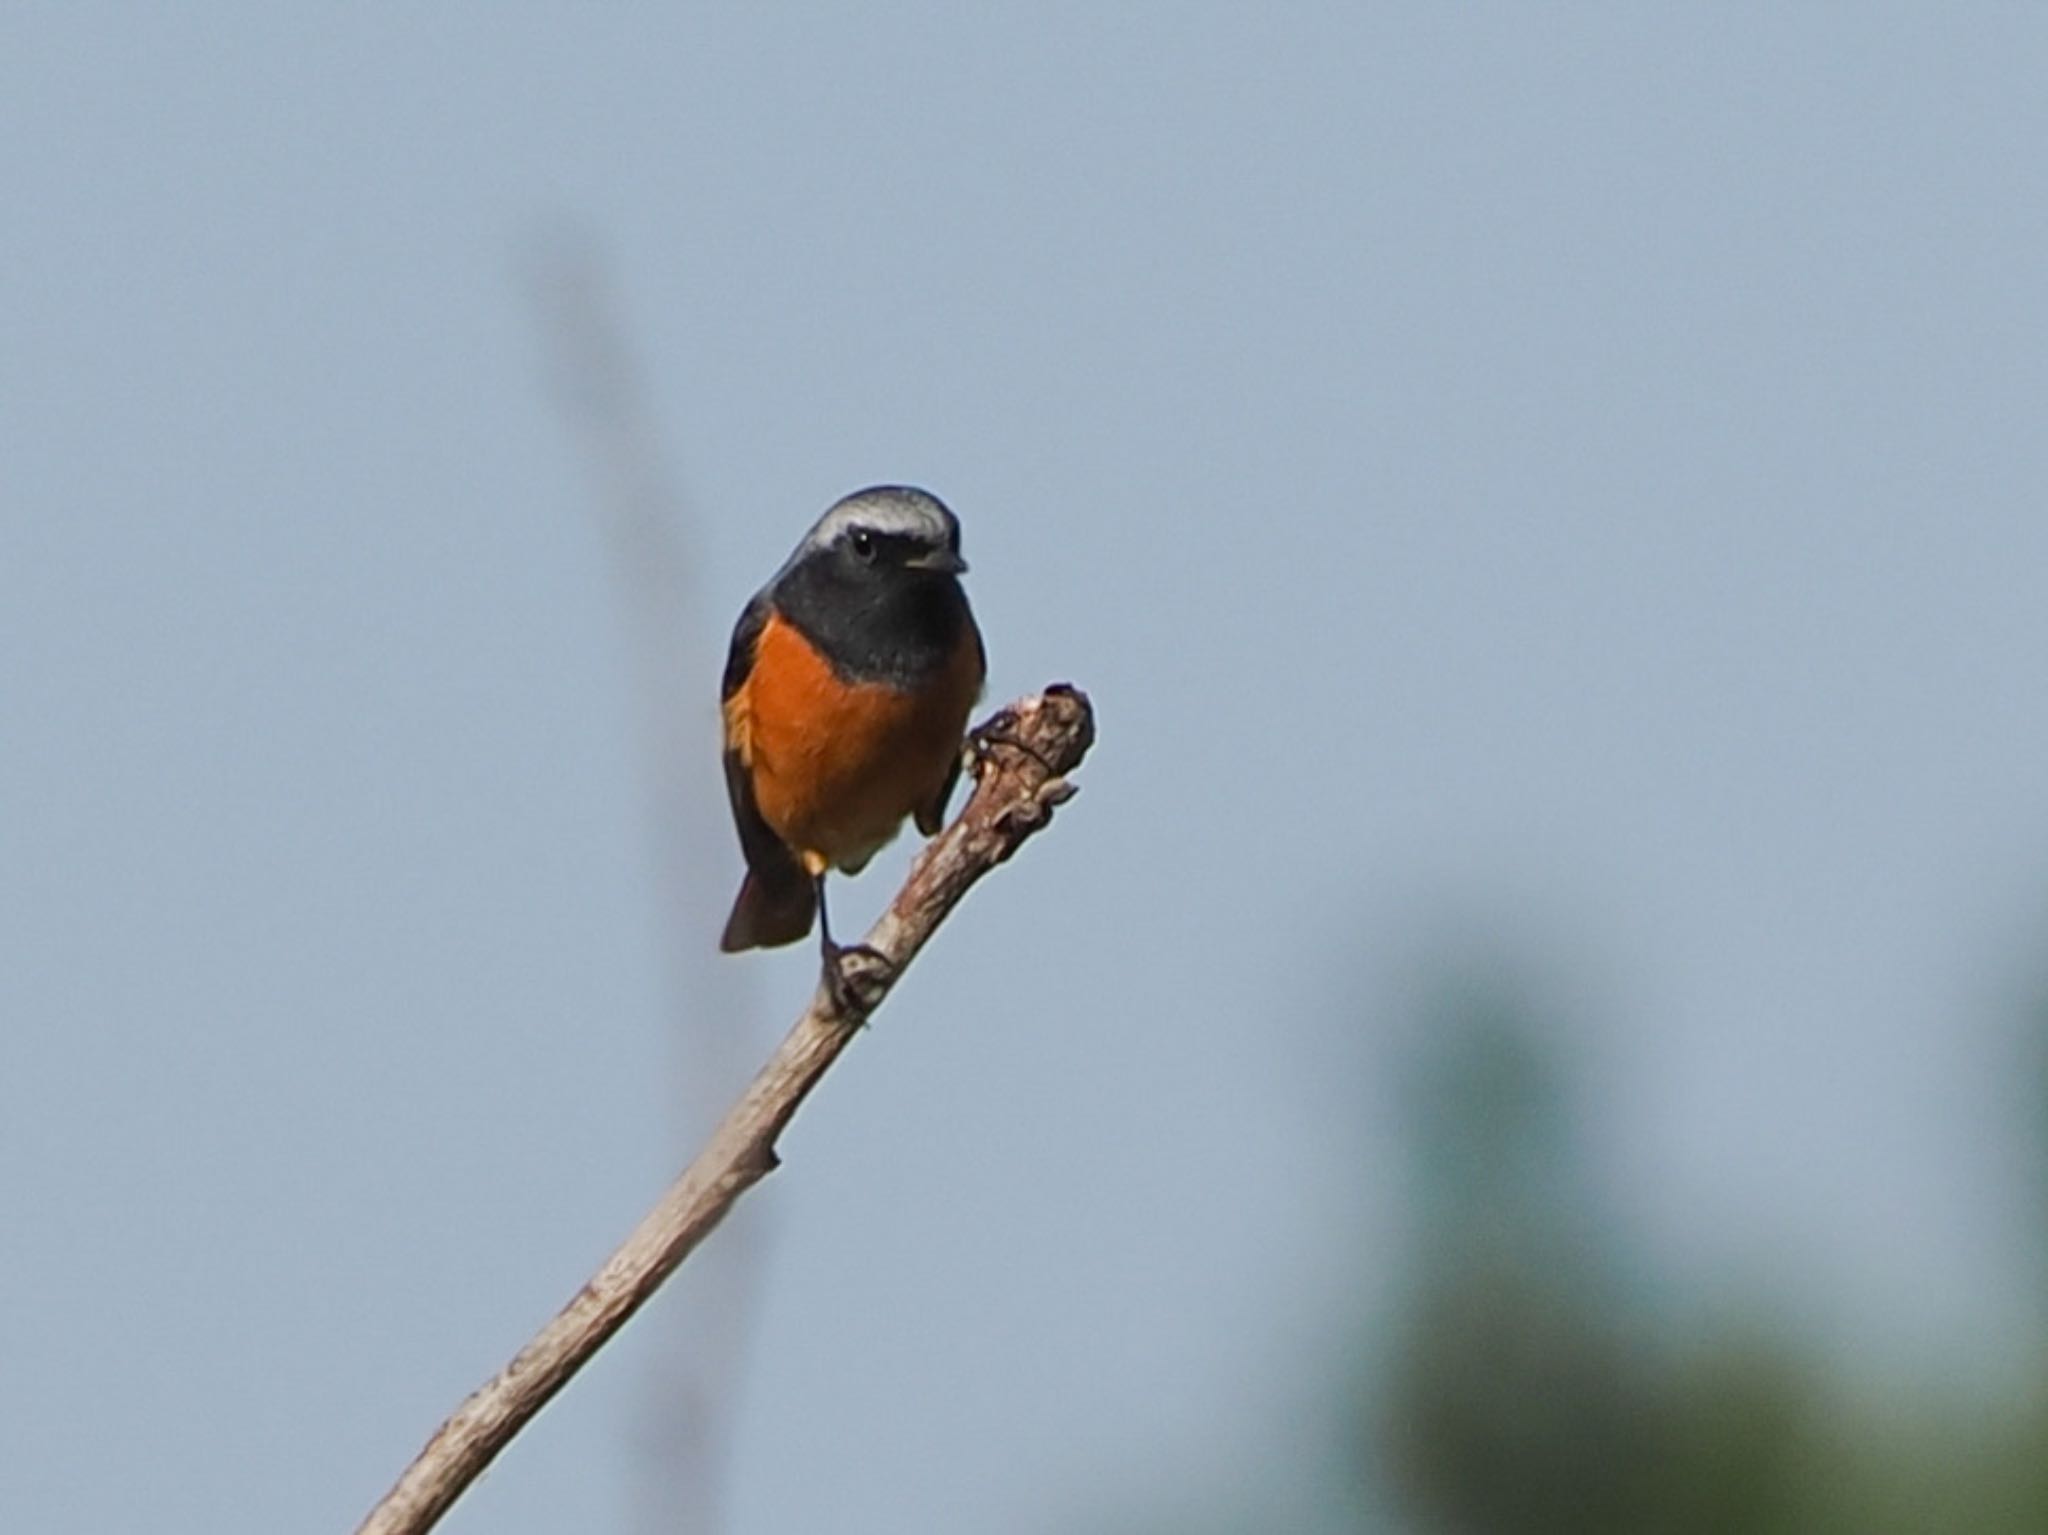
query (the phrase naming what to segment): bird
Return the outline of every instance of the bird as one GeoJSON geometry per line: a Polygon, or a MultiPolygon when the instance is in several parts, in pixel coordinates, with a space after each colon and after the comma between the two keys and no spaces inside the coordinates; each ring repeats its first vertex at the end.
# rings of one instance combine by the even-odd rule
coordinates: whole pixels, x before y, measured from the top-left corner
{"type": "Polygon", "coordinates": [[[833,939],[824,889],[828,871],[858,874],[909,818],[926,838],[937,834],[960,770],[967,720],[985,685],[986,650],[959,578],[967,571],[957,517],[931,492],[905,485],[877,485],[843,496],[819,517],[776,573],[747,603],[734,628],[722,681],[723,761],[730,804],[747,870],[719,943],[726,953],[791,944],[807,936],[816,915],[825,983],[842,1008],[852,1005],[842,960],[856,952],[881,960],[864,946],[842,947],[833,939]]]}

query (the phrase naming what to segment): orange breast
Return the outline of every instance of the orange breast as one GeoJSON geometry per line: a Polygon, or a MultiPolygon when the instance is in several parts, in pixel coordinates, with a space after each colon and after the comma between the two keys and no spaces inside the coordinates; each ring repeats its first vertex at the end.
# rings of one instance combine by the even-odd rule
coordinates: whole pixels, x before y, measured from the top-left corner
{"type": "Polygon", "coordinates": [[[983,685],[978,646],[969,632],[947,672],[916,694],[902,692],[882,684],[843,682],[794,627],[772,614],[759,637],[749,678],[725,704],[727,743],[750,769],[755,798],[764,820],[815,872],[825,867],[857,868],[896,835],[905,817],[936,799],[961,749],[966,721],[983,685]]]}

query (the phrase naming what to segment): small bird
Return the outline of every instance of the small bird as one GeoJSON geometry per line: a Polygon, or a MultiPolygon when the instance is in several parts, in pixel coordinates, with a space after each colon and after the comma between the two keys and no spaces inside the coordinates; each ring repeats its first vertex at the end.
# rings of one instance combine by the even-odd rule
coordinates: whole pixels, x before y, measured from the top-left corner
{"type": "Polygon", "coordinates": [[[938,832],[960,767],[966,722],[985,682],[985,650],[962,587],[959,520],[936,496],[909,486],[877,486],[845,496],[820,517],[777,573],[745,606],[733,634],[722,685],[724,761],[729,798],[748,869],[720,942],[726,953],[789,944],[806,936],[817,913],[826,982],[843,1007],[848,1001],[839,945],[833,941],[825,903],[825,875],[832,868],[856,875],[910,817],[926,837],[938,832]]]}

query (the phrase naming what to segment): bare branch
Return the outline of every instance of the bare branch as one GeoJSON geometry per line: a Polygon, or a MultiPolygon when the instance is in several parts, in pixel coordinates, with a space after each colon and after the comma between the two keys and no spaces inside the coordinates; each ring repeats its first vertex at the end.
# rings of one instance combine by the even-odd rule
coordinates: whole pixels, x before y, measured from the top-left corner
{"type": "MultiPolygon", "coordinates": [[[[636,1229],[579,1292],[501,1372],[479,1389],[448,1419],[358,1529],[358,1535],[417,1535],[429,1529],[537,1412],[649,1298],[749,1189],[777,1166],[776,1140],[801,1103],[856,1034],[862,1017],[842,1013],[821,985],[807,1009],[699,1154],[636,1229]]],[[[975,789],[961,815],[918,856],[904,886],[864,940],[884,960],[861,976],[866,1008],[871,1013],[969,888],[1049,822],[1054,808],[1075,792],[1066,779],[1094,742],[1093,714],[1086,695],[1064,684],[1001,710],[973,735],[975,789]]]]}

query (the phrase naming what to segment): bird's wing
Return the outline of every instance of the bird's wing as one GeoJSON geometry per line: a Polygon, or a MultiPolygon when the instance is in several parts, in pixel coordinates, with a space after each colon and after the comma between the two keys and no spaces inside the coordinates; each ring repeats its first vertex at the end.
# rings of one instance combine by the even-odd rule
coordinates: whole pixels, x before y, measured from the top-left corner
{"type": "Polygon", "coordinates": [[[721,698],[728,701],[744,685],[752,669],[757,644],[770,614],[770,602],[764,588],[752,597],[740,615],[732,635],[722,681],[721,698]]]}
{"type": "MultiPolygon", "coordinates": [[[[932,797],[913,811],[914,822],[920,834],[929,837],[936,835],[945,825],[947,804],[959,776],[964,753],[964,746],[962,751],[956,751],[944,776],[932,797]]],[[[986,675],[986,659],[985,646],[978,628],[970,617],[968,621],[968,632],[972,639],[974,654],[972,669],[974,697],[978,698],[986,675]]]]}
{"type": "Polygon", "coordinates": [[[753,789],[751,765],[751,716],[746,692],[758,644],[771,610],[765,594],[757,594],[742,612],[734,630],[722,683],[724,726],[723,764],[730,806],[749,873],[720,942],[725,951],[792,942],[810,929],[814,898],[812,884],[800,863],[762,816],[753,789]]]}
{"type": "Polygon", "coordinates": [[[771,611],[765,593],[757,593],[742,612],[734,630],[722,683],[724,727],[724,767],[730,804],[747,864],[756,872],[779,883],[796,861],[762,816],[753,791],[751,768],[751,716],[747,691],[758,643],[771,611]]]}

